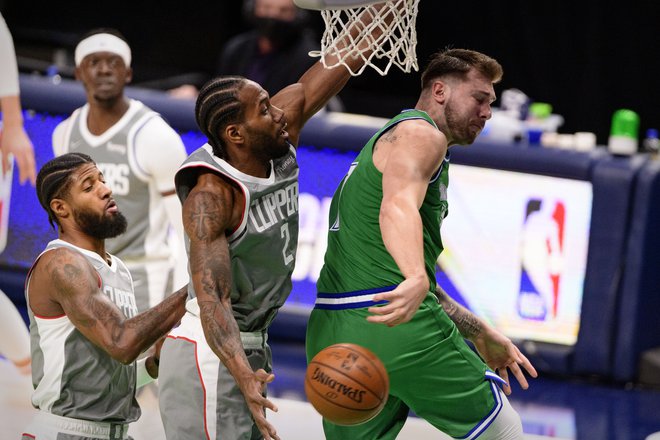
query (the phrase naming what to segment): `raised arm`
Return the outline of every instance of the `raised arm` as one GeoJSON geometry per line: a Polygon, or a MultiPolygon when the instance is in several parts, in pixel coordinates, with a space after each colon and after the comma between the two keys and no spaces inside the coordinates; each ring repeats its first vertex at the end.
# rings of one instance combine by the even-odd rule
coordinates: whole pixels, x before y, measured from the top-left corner
{"type": "Polygon", "coordinates": [[[30,305],[35,313],[40,314],[41,307],[47,306],[52,310],[65,313],[78,330],[88,339],[105,351],[114,359],[125,364],[132,363],[138,356],[172,328],[185,313],[186,288],[181,289],[156,306],[131,318],[126,318],[120,310],[100,289],[98,274],[82,255],[69,249],[59,248],[48,252],[43,256],[36,267],[30,283],[30,305]],[[48,292],[49,297],[45,298],[43,292],[48,292]]]}
{"type": "Polygon", "coordinates": [[[421,217],[419,213],[431,177],[438,169],[446,153],[447,141],[443,134],[426,122],[421,120],[402,121],[378,140],[374,154],[374,164],[383,174],[382,180],[383,194],[379,219],[381,232],[384,244],[404,276],[405,280],[393,291],[379,294],[374,297],[375,301],[386,300],[390,303],[381,307],[373,307],[368,310],[374,315],[368,318],[369,321],[393,326],[409,321],[417,310],[429,289],[430,285],[425,268],[423,248],[423,229],[421,217]]]}
{"type": "MultiPolygon", "coordinates": [[[[285,88],[272,97],[271,102],[276,106],[284,110],[289,124],[288,129],[293,143],[296,144],[299,133],[306,121],[325,106],[331,98],[341,91],[352,75],[345,66],[339,65],[333,68],[325,68],[322,62],[318,61],[305,72],[297,83],[285,88]]],[[[363,13],[351,26],[347,31],[352,37],[345,39],[354,41],[361,31],[371,22],[373,17],[370,13],[363,13]]],[[[355,47],[361,49],[367,48],[371,41],[378,41],[383,33],[381,27],[377,27],[370,33],[363,36],[355,47]]],[[[364,64],[363,56],[346,56],[346,62],[354,72],[364,64]]],[[[326,59],[329,65],[335,65],[337,57],[329,54],[326,59]]],[[[390,11],[387,16],[383,17],[386,22],[393,20],[393,15],[390,11]]],[[[372,10],[382,10],[382,4],[371,5],[372,10]]],[[[366,50],[363,55],[367,57],[370,51],[366,50]]],[[[340,44],[338,50],[342,49],[340,44]]]]}
{"type": "Polygon", "coordinates": [[[211,348],[233,376],[245,399],[255,421],[265,439],[278,439],[275,429],[265,418],[265,407],[277,412],[276,406],[262,395],[266,383],[271,382],[274,376],[261,369],[254,373],[248,361],[241,340],[238,325],[233,315],[230,296],[231,292],[231,263],[226,232],[237,223],[236,216],[240,216],[244,201],[240,199],[236,189],[215,174],[209,173],[200,176],[196,185],[184,202],[183,209],[184,228],[190,240],[190,254],[189,261],[192,280],[200,310],[200,317],[206,340],[211,348]]]}
{"type": "Polygon", "coordinates": [[[508,368],[513,373],[523,389],[528,389],[528,383],[521,368],[522,367],[533,377],[537,377],[537,372],[531,363],[509,339],[484,321],[456,302],[438,285],[436,289],[436,296],[447,314],[457,327],[462,336],[471,341],[487,365],[501,376],[507,383],[503,388],[507,395],[511,394],[511,389],[508,377],[508,368]]]}

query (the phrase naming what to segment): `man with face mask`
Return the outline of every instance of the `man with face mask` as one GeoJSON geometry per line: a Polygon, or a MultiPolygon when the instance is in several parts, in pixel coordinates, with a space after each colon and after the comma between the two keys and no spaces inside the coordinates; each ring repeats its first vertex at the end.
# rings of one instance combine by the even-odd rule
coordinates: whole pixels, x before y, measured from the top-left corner
{"type": "MultiPolygon", "coordinates": [[[[215,68],[215,76],[228,75],[239,75],[259,83],[270,95],[274,95],[279,91],[298,80],[307,69],[313,65],[316,60],[308,55],[310,51],[319,50],[319,44],[307,23],[308,12],[297,7],[292,0],[245,0],[244,13],[246,20],[252,29],[233,37],[225,43],[215,68]]],[[[168,91],[174,98],[196,98],[198,90],[195,85],[185,84],[168,91]]]]}
{"type": "Polygon", "coordinates": [[[254,30],[238,35],[227,42],[220,57],[216,70],[217,75],[232,74],[239,74],[260,84],[268,93],[272,95],[298,79],[316,61],[307,54],[312,50],[318,50],[318,44],[314,39],[312,32],[306,26],[306,11],[297,8],[292,0],[254,0],[246,4],[248,19],[254,30]]]}

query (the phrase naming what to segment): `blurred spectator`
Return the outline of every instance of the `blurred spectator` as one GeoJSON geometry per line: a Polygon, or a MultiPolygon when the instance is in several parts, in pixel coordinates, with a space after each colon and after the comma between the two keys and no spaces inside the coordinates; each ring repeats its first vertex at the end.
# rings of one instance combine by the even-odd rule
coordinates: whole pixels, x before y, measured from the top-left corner
{"type": "Polygon", "coordinates": [[[0,132],[0,147],[2,159],[2,170],[4,174],[9,170],[10,153],[16,159],[19,170],[19,177],[21,184],[28,180],[34,186],[36,179],[36,169],[33,146],[24,129],[22,111],[19,96],[19,89],[18,72],[12,37],[4,19],[0,13],[0,108],[2,112],[2,128],[0,132]]]}
{"type": "MultiPolygon", "coordinates": [[[[2,110],[2,126],[0,126],[0,145],[2,165],[0,177],[4,176],[10,169],[12,159],[10,154],[16,158],[19,170],[20,182],[28,180],[34,185],[36,178],[36,171],[33,147],[31,142],[24,130],[22,112],[19,96],[19,86],[17,64],[11,35],[2,14],[0,14],[0,110],[2,110]]],[[[5,356],[24,374],[29,374],[31,364],[28,328],[14,305],[0,289],[0,348],[0,355],[5,356]]],[[[0,179],[0,184],[4,184],[4,179],[0,179]]],[[[0,208],[4,205],[0,201],[0,208]]]]}
{"type": "MultiPolygon", "coordinates": [[[[225,44],[215,70],[215,75],[240,75],[259,83],[271,96],[290,84],[295,83],[316,60],[308,55],[310,51],[319,49],[319,44],[308,24],[308,12],[295,6],[292,0],[247,0],[244,7],[244,16],[253,29],[235,36],[225,44]]],[[[197,96],[197,87],[188,84],[169,91],[172,96],[180,98],[193,98],[197,96]]]]}

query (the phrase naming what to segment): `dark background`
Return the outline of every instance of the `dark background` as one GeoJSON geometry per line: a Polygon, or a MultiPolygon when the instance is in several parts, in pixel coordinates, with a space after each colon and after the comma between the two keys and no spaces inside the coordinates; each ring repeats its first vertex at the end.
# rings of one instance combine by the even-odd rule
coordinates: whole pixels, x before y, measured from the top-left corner
{"type": "MultiPolygon", "coordinates": [[[[421,0],[417,22],[419,63],[423,66],[431,53],[448,46],[479,50],[498,59],[505,68],[505,78],[496,90],[519,88],[534,100],[552,103],[555,112],[564,116],[565,122],[559,132],[592,131],[597,133],[599,144],[606,144],[612,113],[618,108],[631,108],[641,116],[640,140],[647,128],[660,128],[660,87],[660,2],[636,0],[625,2],[601,0],[548,1],[520,0],[447,2],[438,0],[421,0]]],[[[233,35],[246,29],[241,2],[237,0],[155,2],[151,1],[77,2],[36,2],[0,0],[0,8],[13,34],[22,72],[44,71],[58,49],[70,57],[78,37],[93,27],[116,27],[126,36],[133,49],[134,84],[166,88],[168,84],[160,79],[186,74],[191,77],[211,75],[223,43],[233,35]]],[[[404,107],[414,106],[418,91],[419,73],[404,74],[392,69],[386,78],[370,72],[352,80],[341,95],[347,111],[389,117],[404,107]]],[[[316,12],[312,23],[319,32],[322,28],[320,17],[316,12]]],[[[61,75],[71,74],[64,68],[61,75]]]]}

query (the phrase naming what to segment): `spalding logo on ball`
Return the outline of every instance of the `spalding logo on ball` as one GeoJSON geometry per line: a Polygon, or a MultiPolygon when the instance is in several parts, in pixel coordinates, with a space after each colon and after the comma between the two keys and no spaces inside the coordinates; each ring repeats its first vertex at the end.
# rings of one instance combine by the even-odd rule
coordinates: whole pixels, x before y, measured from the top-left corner
{"type": "Polygon", "coordinates": [[[347,343],[342,343],[327,347],[319,352],[310,362],[306,370],[305,385],[305,392],[310,403],[326,420],[339,425],[354,425],[366,422],[376,416],[385,405],[389,391],[389,378],[382,362],[373,352],[359,345],[347,343]]]}

